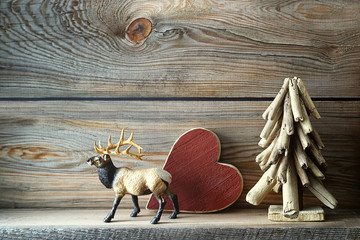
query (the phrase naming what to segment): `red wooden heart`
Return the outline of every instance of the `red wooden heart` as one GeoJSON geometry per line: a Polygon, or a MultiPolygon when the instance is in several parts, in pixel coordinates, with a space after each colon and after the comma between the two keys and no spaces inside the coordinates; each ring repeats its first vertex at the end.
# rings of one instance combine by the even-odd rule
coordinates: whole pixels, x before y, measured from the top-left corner
{"type": "MultiPolygon", "coordinates": [[[[237,200],[241,193],[243,188],[243,181],[240,171],[230,164],[218,163],[221,148],[219,139],[214,133],[206,129],[196,128],[185,133],[174,143],[163,168],[172,174],[172,181],[170,185],[171,190],[178,195],[180,211],[191,212],[214,212],[226,208],[237,200]]],[[[158,203],[152,195],[147,204],[147,209],[158,209],[158,203]]],[[[166,204],[165,209],[169,210],[173,209],[171,202],[165,195],[166,204]]]]}

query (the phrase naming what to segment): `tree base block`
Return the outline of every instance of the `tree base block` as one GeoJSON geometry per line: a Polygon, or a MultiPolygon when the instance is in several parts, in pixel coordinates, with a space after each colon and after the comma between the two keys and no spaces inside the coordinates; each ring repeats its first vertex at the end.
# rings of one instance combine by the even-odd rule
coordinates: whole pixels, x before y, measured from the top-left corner
{"type": "Polygon", "coordinates": [[[270,221],[281,222],[305,222],[324,221],[325,217],[324,210],[319,206],[304,207],[304,209],[300,211],[298,217],[293,219],[288,218],[284,217],[283,212],[283,206],[281,205],[270,205],[269,207],[268,214],[268,218],[270,221]]]}

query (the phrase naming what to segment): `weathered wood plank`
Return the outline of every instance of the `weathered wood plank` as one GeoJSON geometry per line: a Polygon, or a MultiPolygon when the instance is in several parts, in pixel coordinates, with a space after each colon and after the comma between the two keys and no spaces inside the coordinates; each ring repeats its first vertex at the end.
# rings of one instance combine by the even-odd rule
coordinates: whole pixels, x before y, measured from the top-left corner
{"type": "Polygon", "coordinates": [[[111,224],[101,222],[102,216],[106,214],[106,210],[93,209],[89,210],[52,210],[17,209],[13,210],[0,210],[0,235],[6,239],[114,239],[198,239],[305,239],[360,239],[360,222],[358,210],[335,210],[327,212],[328,221],[307,223],[274,223],[267,220],[267,209],[235,209],[209,214],[189,214],[183,213],[176,219],[169,219],[165,217],[169,213],[164,213],[160,224],[154,226],[148,222],[156,212],[144,211],[136,218],[131,218],[128,213],[130,209],[118,210],[114,220],[111,224]]]}
{"type": "MultiPolygon", "coordinates": [[[[239,168],[244,178],[244,193],[248,192],[262,174],[255,162],[255,157],[262,149],[257,144],[262,127],[265,123],[260,116],[270,102],[215,101],[211,102],[172,101],[168,102],[156,101],[109,101],[95,102],[61,101],[15,102],[3,102],[0,108],[0,207],[111,207],[113,192],[103,187],[97,179],[96,170],[84,163],[89,156],[94,155],[93,144],[95,140],[106,141],[109,134],[116,140],[124,126],[127,130],[127,134],[134,130],[136,140],[144,149],[145,156],[143,161],[126,158],[121,158],[116,164],[135,168],[156,167],[162,166],[173,143],[182,133],[193,127],[204,127],[216,132],[222,143],[221,161],[232,164],[239,168]]],[[[358,176],[360,149],[359,150],[360,134],[359,122],[360,114],[360,107],[357,101],[337,102],[321,102],[314,102],[322,116],[321,120],[312,120],[313,126],[317,129],[325,144],[323,154],[329,165],[324,183],[329,191],[337,198],[340,207],[359,207],[360,183],[358,176]]],[[[281,194],[271,194],[264,202],[263,207],[270,203],[281,204],[281,194]]],[[[320,205],[319,201],[310,193],[305,190],[305,203],[320,205]]],[[[239,200],[235,203],[235,207],[250,207],[245,201],[246,194],[242,194],[239,200]]],[[[126,198],[120,207],[128,207],[132,206],[130,198],[126,198]]],[[[148,196],[141,199],[141,206],[145,206],[148,196]]]]}
{"type": "Polygon", "coordinates": [[[194,225],[188,228],[178,229],[177,227],[169,228],[155,228],[151,227],[143,228],[136,228],[132,227],[124,228],[116,228],[112,226],[107,228],[92,227],[94,228],[80,227],[76,228],[72,227],[68,227],[64,228],[60,227],[43,228],[37,227],[5,228],[0,228],[1,235],[10,240],[23,239],[74,239],[116,239],[121,238],[134,239],[144,239],[155,238],[160,240],[173,239],[225,239],[239,239],[239,235],[243,239],[254,239],[265,240],[272,239],[285,240],[290,238],[301,239],[336,240],[355,240],[359,238],[359,228],[353,228],[349,229],[345,228],[278,228],[271,229],[253,228],[245,228],[225,227],[221,228],[215,227],[210,228],[204,227],[197,227],[194,225]]]}
{"type": "Polygon", "coordinates": [[[312,97],[360,97],[359,85],[360,67],[360,3],[356,1],[234,1],[211,1],[165,0],[153,1],[131,0],[120,1],[76,0],[16,1],[6,0],[0,2],[0,95],[7,98],[26,97],[192,97],[274,97],[284,77],[297,76],[302,77],[312,97]],[[153,22],[153,31],[144,43],[135,45],[126,40],[126,27],[137,17],[146,17],[153,22]]]}
{"type": "Polygon", "coordinates": [[[15,228],[25,226],[31,227],[35,226],[40,227],[87,227],[91,228],[96,227],[103,228],[107,228],[111,225],[117,228],[134,227],[144,228],[148,227],[157,228],[169,228],[176,227],[180,229],[195,225],[199,227],[236,227],[241,228],[245,227],[264,228],[277,228],[281,227],[290,228],[295,228],[299,227],[308,228],[334,228],[334,227],[351,229],[360,227],[360,209],[336,209],[334,210],[326,209],[325,214],[328,221],[322,222],[286,222],[280,223],[268,221],[267,217],[268,209],[227,209],[223,211],[214,213],[203,214],[181,213],[177,219],[169,219],[170,212],[164,212],[161,222],[165,224],[151,225],[150,221],[156,210],[144,210],[139,213],[138,217],[130,217],[129,213],[133,209],[119,209],[116,213],[114,221],[110,223],[105,223],[101,221],[103,216],[107,214],[107,209],[10,209],[0,209],[0,228],[4,227],[15,228]]]}

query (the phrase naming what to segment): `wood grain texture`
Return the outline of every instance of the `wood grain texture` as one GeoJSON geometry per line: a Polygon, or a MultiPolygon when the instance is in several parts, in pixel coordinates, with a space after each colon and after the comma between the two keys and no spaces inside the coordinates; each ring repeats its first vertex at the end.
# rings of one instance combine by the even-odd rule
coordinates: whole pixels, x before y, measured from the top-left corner
{"type": "MultiPolygon", "coordinates": [[[[123,127],[127,127],[127,133],[134,130],[137,143],[144,147],[144,161],[124,158],[114,161],[116,165],[135,168],[162,167],[168,153],[175,140],[186,130],[196,127],[204,127],[213,131],[217,134],[222,144],[222,151],[220,162],[229,163],[237,167],[242,173],[244,180],[243,193],[247,193],[263,174],[255,162],[255,156],[263,150],[257,146],[259,134],[265,122],[260,116],[270,102],[214,101],[170,101],[166,102],[160,101],[57,101],[23,102],[2,102],[0,109],[0,206],[13,208],[18,207],[103,207],[110,208],[113,200],[113,192],[103,187],[97,177],[96,170],[88,166],[84,161],[90,156],[94,155],[93,144],[95,140],[106,141],[109,135],[119,135],[123,127]]],[[[339,200],[339,207],[359,207],[360,190],[359,188],[360,180],[358,176],[360,150],[359,145],[360,127],[359,129],[360,105],[355,101],[338,102],[328,101],[319,101],[314,103],[323,117],[318,120],[312,120],[313,125],[318,131],[326,147],[323,152],[328,164],[328,170],[325,174],[324,186],[339,200]]],[[[270,194],[261,206],[266,207],[270,204],[281,204],[281,194],[270,194]]],[[[321,205],[319,201],[305,189],[305,204],[321,205]]],[[[251,207],[245,201],[245,194],[242,194],[234,207],[251,207]]],[[[130,198],[125,198],[119,208],[132,206],[130,198]]],[[[148,197],[140,199],[141,208],[145,206],[148,197]]]]}
{"type": "Polygon", "coordinates": [[[76,209],[68,210],[41,209],[43,210],[25,209],[18,210],[2,209],[0,213],[0,233],[3,238],[8,239],[102,239],[217,239],[313,239],[334,239],[355,240],[360,238],[360,223],[359,210],[342,210],[326,211],[327,222],[296,223],[275,223],[267,220],[267,209],[235,209],[209,214],[180,214],[176,220],[162,218],[162,224],[152,225],[148,222],[148,217],[153,216],[154,212],[145,211],[135,218],[131,218],[126,210],[118,210],[115,221],[110,224],[99,221],[107,210],[80,210],[76,209]]]}
{"type": "Polygon", "coordinates": [[[171,219],[164,217],[170,215],[170,212],[165,212],[161,222],[164,224],[151,225],[149,221],[156,211],[150,210],[144,210],[135,218],[129,216],[129,209],[120,209],[116,212],[116,216],[112,223],[105,223],[101,221],[101,217],[107,213],[107,209],[55,209],[51,208],[47,209],[31,209],[0,209],[0,228],[19,228],[23,226],[48,228],[61,226],[66,227],[77,227],[92,228],[96,227],[103,228],[145,228],[149,227],[154,229],[167,228],[172,228],[174,227],[179,229],[197,226],[198,227],[219,228],[223,227],[272,229],[277,228],[289,228],[293,229],[300,228],[333,228],[335,227],[347,229],[359,228],[360,224],[360,209],[337,209],[335,210],[325,209],[325,214],[328,221],[322,222],[308,222],[278,223],[272,222],[267,219],[268,209],[227,209],[216,213],[200,214],[183,213],[179,215],[177,219],[171,219]]]}
{"type": "Polygon", "coordinates": [[[317,222],[324,221],[325,219],[325,213],[323,208],[319,206],[316,206],[306,207],[300,210],[298,214],[297,218],[288,218],[284,216],[283,211],[283,206],[281,205],[270,205],[268,211],[268,218],[270,221],[279,222],[317,222]]]}
{"type": "Polygon", "coordinates": [[[31,97],[218,97],[274,97],[284,77],[298,76],[303,79],[312,97],[360,97],[359,85],[360,67],[360,3],[356,1],[335,0],[311,1],[260,1],[156,0],[147,1],[139,0],[109,1],[89,0],[3,0],[0,4],[0,96],[4,98],[31,97]],[[126,28],[137,18],[148,18],[153,24],[153,29],[148,38],[141,44],[133,44],[126,39],[126,28]]]}
{"type": "Polygon", "coordinates": [[[72,240],[83,239],[116,239],[120,236],[128,238],[144,239],[155,238],[160,240],[175,239],[209,239],[213,238],[218,239],[236,239],[240,236],[244,239],[260,239],[258,240],[274,239],[285,240],[291,237],[298,238],[309,239],[313,238],[321,240],[355,240],[359,238],[360,232],[358,228],[347,229],[345,228],[318,228],[314,229],[308,228],[276,228],[272,229],[250,228],[236,228],[232,227],[216,228],[200,228],[195,225],[184,229],[172,228],[133,228],[129,227],[125,228],[100,228],[96,227],[90,228],[74,228],[70,227],[66,228],[46,228],[32,227],[10,228],[0,228],[0,234],[9,240],[22,238],[31,239],[68,239],[72,240]]]}

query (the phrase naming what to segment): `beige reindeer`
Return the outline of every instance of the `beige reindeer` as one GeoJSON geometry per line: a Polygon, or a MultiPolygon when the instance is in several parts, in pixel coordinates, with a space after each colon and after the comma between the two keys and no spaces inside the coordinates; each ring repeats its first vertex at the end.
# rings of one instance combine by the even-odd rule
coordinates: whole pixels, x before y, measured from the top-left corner
{"type": "Polygon", "coordinates": [[[117,208],[121,200],[125,194],[131,194],[134,205],[134,209],[130,216],[135,218],[140,211],[138,203],[138,196],[152,193],[159,202],[159,208],[156,215],[150,223],[155,224],[160,220],[164,207],[166,203],[163,197],[164,194],[167,195],[172,202],[174,209],[173,213],[169,217],[174,220],[179,212],[179,209],[177,195],[171,192],[169,186],[172,177],[171,174],[163,169],[154,168],[135,170],[124,167],[119,168],[115,167],[109,155],[125,155],[140,159],[143,155],[141,152],[142,148],[132,140],[133,138],[133,132],[128,139],[124,141],[124,130],[123,128],[120,139],[117,144],[113,145],[111,142],[111,136],[109,136],[108,145],[105,149],[99,141],[99,148],[95,142],[94,147],[97,153],[102,154],[88,158],[87,163],[96,167],[98,172],[99,178],[103,185],[107,188],[112,188],[115,192],[115,198],[112,209],[104,219],[104,222],[110,222],[114,216],[117,208]],[[128,152],[133,145],[138,149],[139,154],[132,153],[128,152]],[[129,147],[122,151],[119,150],[120,146],[129,145],[129,147]],[[113,151],[109,150],[116,149],[113,151]]]}

